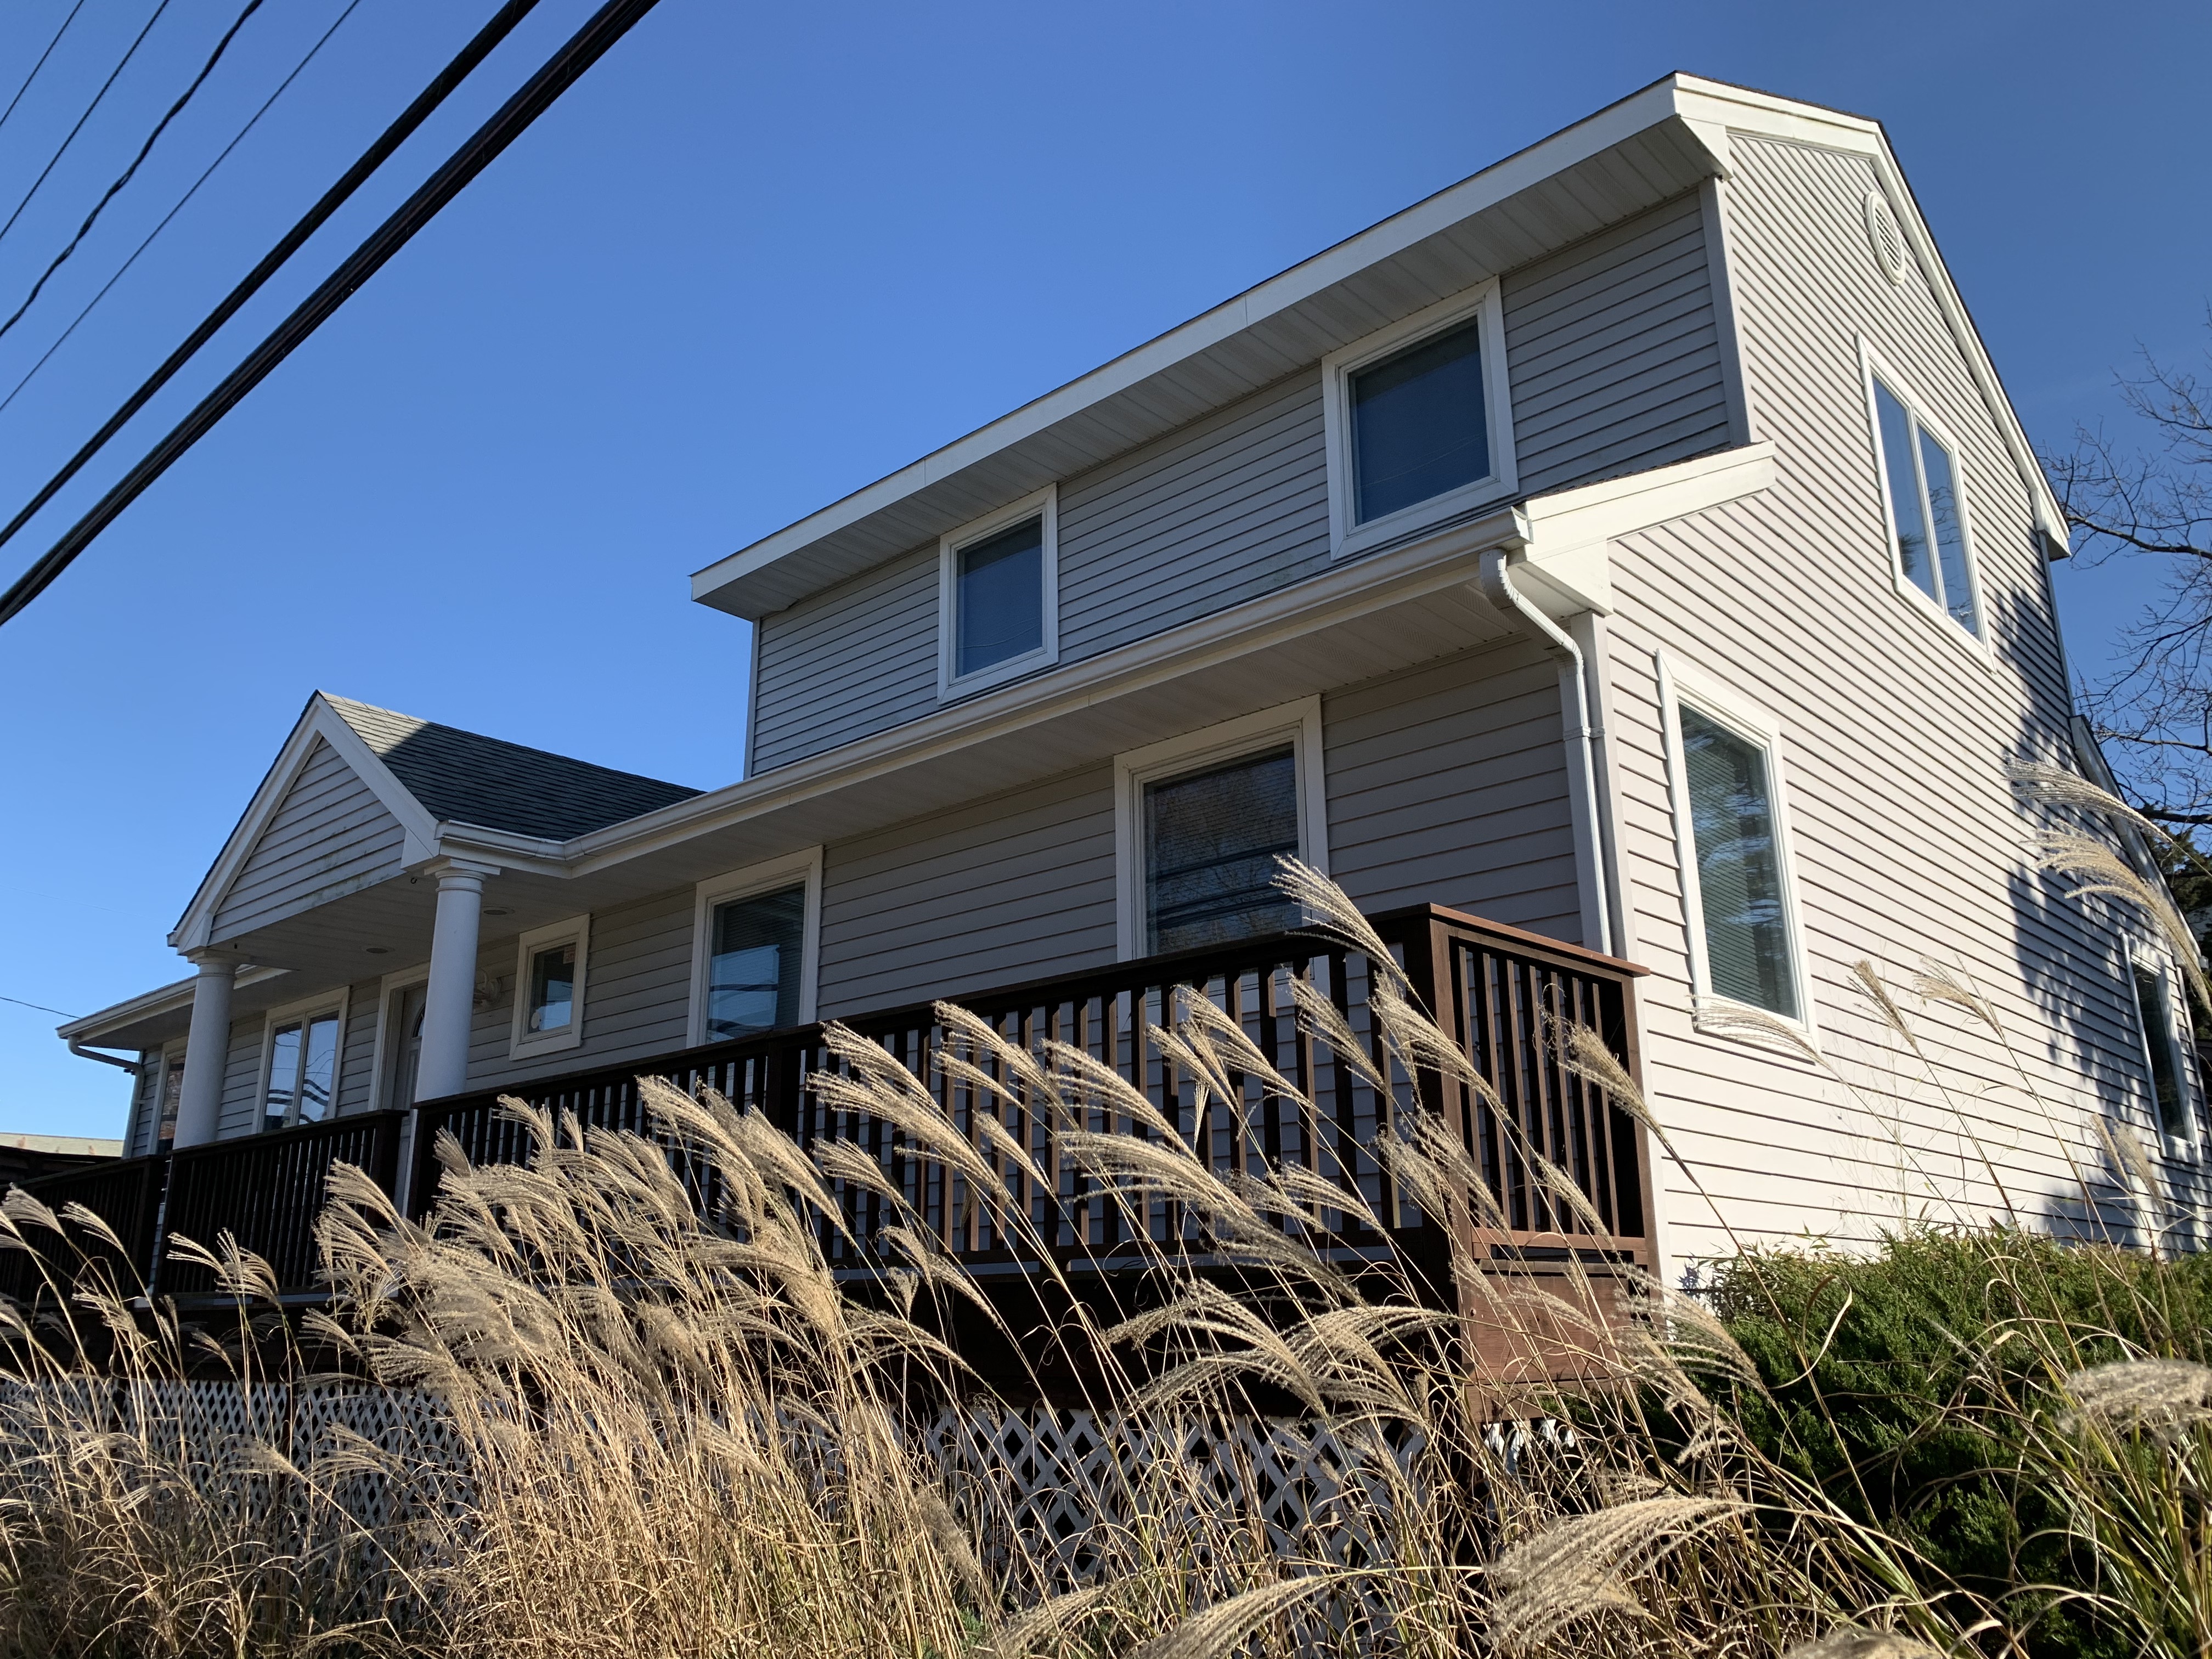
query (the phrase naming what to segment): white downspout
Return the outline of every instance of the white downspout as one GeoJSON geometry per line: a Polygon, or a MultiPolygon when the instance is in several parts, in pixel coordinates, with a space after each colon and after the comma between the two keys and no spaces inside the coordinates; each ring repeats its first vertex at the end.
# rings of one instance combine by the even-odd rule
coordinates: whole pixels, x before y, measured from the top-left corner
{"type": "Polygon", "coordinates": [[[1587,945],[1606,955],[1614,953],[1595,761],[1596,731],[1593,723],[1583,653],[1574,639],[1527,599],[1512,581],[1507,550],[1493,549],[1481,554],[1478,580],[1480,590],[1492,605],[1554,659],[1559,669],[1562,720],[1565,733],[1571,817],[1576,842],[1576,864],[1587,945]]]}

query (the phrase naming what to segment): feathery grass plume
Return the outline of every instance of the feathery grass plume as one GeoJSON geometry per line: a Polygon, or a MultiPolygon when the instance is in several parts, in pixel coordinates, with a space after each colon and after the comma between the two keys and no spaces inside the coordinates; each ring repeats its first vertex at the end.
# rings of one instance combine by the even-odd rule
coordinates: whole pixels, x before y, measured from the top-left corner
{"type": "Polygon", "coordinates": [[[1826,1062],[1819,1050],[1801,1028],[1766,1011],[1707,996],[1698,999],[1697,1020],[1699,1030],[1753,1041],[1786,1050],[1808,1064],[1825,1067],[1826,1062]]]}
{"type": "Polygon", "coordinates": [[[2122,1431],[2148,1430],[2164,1434],[2212,1419],[2212,1368],[2194,1362],[2165,1358],[2141,1358],[2111,1363],[2075,1372],[2065,1379],[2064,1390],[2074,1404],[2063,1420],[2070,1429],[2107,1427],[2122,1431]]]}
{"type": "Polygon", "coordinates": [[[1304,914],[1308,927],[1337,939],[1365,957],[1374,982],[1394,990],[1402,1000],[1412,997],[1411,984],[1389,948],[1346,893],[1326,875],[1297,858],[1279,856],[1273,884],[1294,901],[1304,914]]]}
{"type": "Polygon", "coordinates": [[[1790,1650],[1784,1659],[1947,1659],[1942,1650],[1915,1638],[1893,1632],[1843,1627],[1790,1650]]]}
{"type": "Polygon", "coordinates": [[[2146,881],[2118,852],[2103,842],[2075,831],[2056,830],[2043,832],[2034,842],[2034,868],[2075,878],[2075,896],[2110,896],[2133,907],[2149,920],[2179,966],[2199,1007],[2212,1008],[2212,981],[2208,980],[2202,949],[2162,885],[2146,881]]]}
{"type": "Polygon", "coordinates": [[[1256,1587],[1202,1610],[1168,1632],[1130,1652],[1127,1659],[1223,1659],[1248,1651],[1248,1644],[1262,1627],[1341,1581],[1343,1575],[1316,1571],[1256,1587]]]}
{"type": "Polygon", "coordinates": [[[2038,763],[2021,763],[2007,766],[2007,775],[2016,793],[2025,801],[2092,811],[2140,830],[2164,842],[2172,839],[2169,832],[2115,795],[2105,790],[2079,775],[2062,768],[2038,763]]]}
{"type": "Polygon", "coordinates": [[[1648,1616],[1632,1582],[1666,1556],[1750,1509],[1742,1500],[1723,1496],[1667,1495],[1620,1504],[1570,1518],[1515,1545],[1496,1561],[1489,1574],[1498,1592],[1491,1609],[1492,1634],[1501,1648],[1525,1653],[1537,1652],[1576,1625],[1607,1613],[1648,1616]]]}

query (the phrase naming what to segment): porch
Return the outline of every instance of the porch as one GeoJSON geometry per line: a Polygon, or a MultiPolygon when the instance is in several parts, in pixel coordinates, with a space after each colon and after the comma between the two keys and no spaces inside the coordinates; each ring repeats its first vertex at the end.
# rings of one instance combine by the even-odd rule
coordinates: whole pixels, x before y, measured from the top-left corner
{"type": "MultiPolygon", "coordinates": [[[[1442,1264],[1446,1240],[1393,1182],[1376,1148],[1395,1115],[1419,1102],[1452,1125],[1488,1183],[1505,1224],[1469,1240],[1478,1255],[1528,1273],[1654,1265],[1650,1164],[1641,1129],[1619,1104],[1564,1067],[1558,1048],[1562,1026],[1593,1029],[1632,1077],[1639,1076],[1633,965],[1439,906],[1419,904],[1370,918],[1421,1000],[1496,1092],[1496,1104],[1434,1070],[1407,1077],[1388,1063],[1369,997],[1373,971],[1361,951],[1298,931],[1015,986],[961,1000],[1009,1041],[1030,1048],[1054,1039],[1085,1051],[1139,1089],[1217,1173],[1297,1164],[1359,1200],[1380,1231],[1341,1211],[1319,1212],[1304,1236],[1334,1260],[1442,1264]],[[1154,1041],[1180,990],[1212,1000],[1297,1089],[1310,1111],[1235,1073],[1236,1101],[1205,1097],[1154,1041]],[[1378,1091],[1342,1056],[1299,1028],[1291,985],[1302,978],[1326,994],[1391,1085],[1378,1091]],[[1535,1178],[1534,1155],[1567,1172],[1589,1207],[1577,1217],[1535,1178]]],[[[1040,1239],[1071,1275],[1138,1266],[1143,1224],[1155,1247],[1184,1238],[1183,1219],[1158,1200],[1142,1216],[1062,1162],[1048,1116],[948,1079],[932,1064],[948,1036],[926,1003],[846,1019],[844,1024],[889,1049],[925,1080],[953,1123],[973,1138],[979,1114],[995,1113],[1051,1185],[1000,1159],[1001,1173],[1030,1223],[1022,1249],[1002,1237],[954,1171],[900,1154],[900,1134],[885,1121],[830,1109],[808,1083],[832,1062],[817,1024],[679,1050],[652,1059],[210,1143],[48,1177],[26,1188],[52,1209],[80,1203],[112,1228],[123,1255],[77,1227],[71,1237],[133,1283],[189,1306],[215,1297],[206,1269],[166,1257],[173,1237],[212,1244],[225,1231],[269,1262],[288,1300],[319,1298],[313,1224],[335,1164],[356,1164],[416,1219],[435,1204],[441,1133],[480,1164],[520,1161],[531,1147],[497,1102],[507,1093],[592,1127],[655,1134],[639,1095],[640,1074],[718,1091],[741,1109],[757,1108],[802,1146],[842,1139],[866,1152],[950,1254],[983,1279],[1033,1272],[1040,1239]]],[[[852,1237],[824,1225],[824,1249],[838,1270],[861,1277],[882,1271],[872,1243],[890,1218],[881,1194],[846,1182],[831,1182],[852,1237]]],[[[0,1258],[0,1289],[28,1301],[40,1293],[34,1263],[12,1251],[0,1258]]],[[[1142,1132],[1097,1112],[1091,1131],[1142,1132]]]]}

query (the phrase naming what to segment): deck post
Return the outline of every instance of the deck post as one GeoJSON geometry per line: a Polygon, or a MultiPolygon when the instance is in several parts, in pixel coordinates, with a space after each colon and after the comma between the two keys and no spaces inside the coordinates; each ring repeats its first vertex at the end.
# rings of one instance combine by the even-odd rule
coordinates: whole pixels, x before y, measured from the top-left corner
{"type": "Polygon", "coordinates": [[[191,1010],[184,1075],[180,1087],[173,1145],[178,1149],[216,1139],[229,1044],[232,992],[237,964],[229,957],[205,951],[187,953],[198,968],[191,1010]]]}
{"type": "Polygon", "coordinates": [[[436,877],[437,889],[431,960],[417,1067],[416,1100],[436,1099],[461,1093],[465,1086],[473,1009],[483,884],[486,878],[501,873],[496,866],[451,859],[433,862],[425,872],[436,877]]]}

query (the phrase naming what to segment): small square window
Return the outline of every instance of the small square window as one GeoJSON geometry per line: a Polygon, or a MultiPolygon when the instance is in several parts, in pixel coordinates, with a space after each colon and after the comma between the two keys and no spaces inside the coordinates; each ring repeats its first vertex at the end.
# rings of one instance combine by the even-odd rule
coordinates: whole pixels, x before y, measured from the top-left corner
{"type": "Polygon", "coordinates": [[[965,695],[1051,665],[1057,657],[1057,586],[1054,491],[1048,489],[1015,503],[940,542],[940,610],[939,695],[965,695]]]}
{"type": "Polygon", "coordinates": [[[1951,449],[1878,374],[1871,377],[1876,437],[1893,559],[1899,577],[1972,636],[1980,638],[1980,622],[1956,462],[1951,449]]]}
{"type": "Polygon", "coordinates": [[[518,942],[510,1040],[510,1057],[575,1047],[581,1042],[586,1009],[586,986],[589,947],[587,916],[525,933],[518,942]]]}

